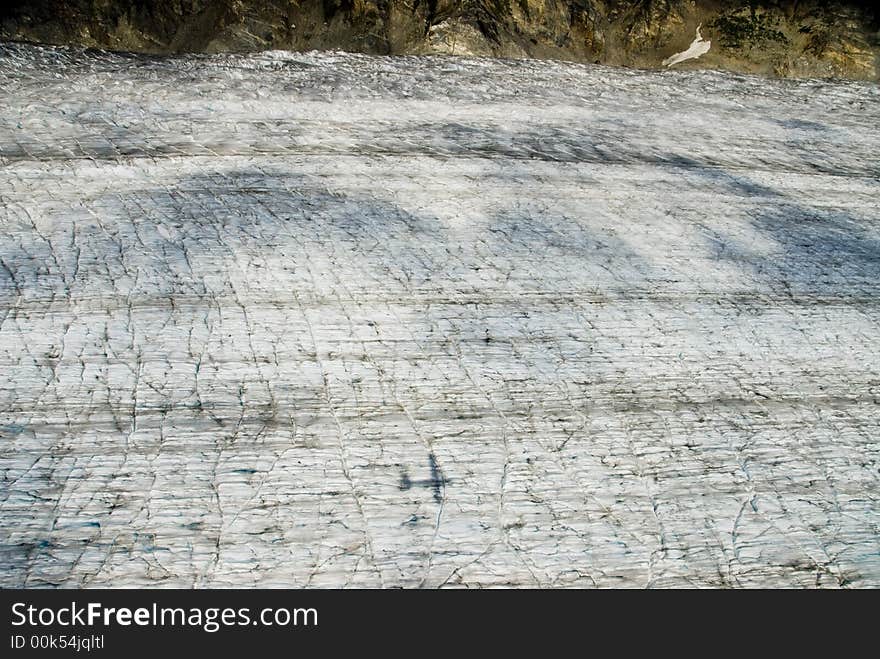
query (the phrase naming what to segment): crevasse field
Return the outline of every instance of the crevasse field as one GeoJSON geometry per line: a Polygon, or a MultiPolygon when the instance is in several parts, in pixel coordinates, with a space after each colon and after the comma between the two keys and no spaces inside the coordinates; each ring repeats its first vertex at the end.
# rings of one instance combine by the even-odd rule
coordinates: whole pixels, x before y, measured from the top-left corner
{"type": "Polygon", "coordinates": [[[771,80],[716,72],[640,71],[547,62],[269,52],[250,56],[151,58],[5,44],[0,53],[0,586],[256,586],[479,587],[880,586],[880,87],[874,84],[771,80]]]}

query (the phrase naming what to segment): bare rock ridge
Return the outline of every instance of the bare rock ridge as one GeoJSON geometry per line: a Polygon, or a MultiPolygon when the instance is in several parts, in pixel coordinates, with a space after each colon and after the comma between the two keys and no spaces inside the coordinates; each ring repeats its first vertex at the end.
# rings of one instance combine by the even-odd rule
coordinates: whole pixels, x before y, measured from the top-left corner
{"type": "Polygon", "coordinates": [[[0,586],[55,586],[631,586],[880,587],[880,88],[871,82],[779,80],[711,71],[649,71],[545,61],[304,53],[162,57],[0,44],[0,470],[0,586]]]}
{"type": "Polygon", "coordinates": [[[726,0],[265,0],[140,0],[136,3],[111,0],[10,0],[0,11],[0,39],[79,45],[115,50],[162,54],[186,52],[234,52],[273,49],[299,50],[334,49],[377,54],[409,54],[432,53],[547,58],[657,68],[662,60],[688,47],[697,25],[702,23],[704,38],[713,42],[712,52],[685,65],[789,76],[834,77],[877,80],[880,27],[874,2],[801,0],[737,2],[726,0]]]}

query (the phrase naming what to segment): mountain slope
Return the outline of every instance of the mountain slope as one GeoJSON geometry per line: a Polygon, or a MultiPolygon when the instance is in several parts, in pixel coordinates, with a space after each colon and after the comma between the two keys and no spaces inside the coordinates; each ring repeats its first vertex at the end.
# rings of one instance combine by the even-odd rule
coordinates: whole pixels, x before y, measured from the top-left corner
{"type": "Polygon", "coordinates": [[[781,75],[877,79],[880,25],[873,3],[802,0],[741,3],[727,0],[524,0],[354,0],[141,0],[137,2],[86,0],[13,2],[0,9],[0,38],[156,53],[249,51],[271,49],[337,49],[378,54],[431,53],[547,58],[656,68],[664,58],[688,46],[699,23],[714,48],[699,62],[685,65],[781,75]]]}

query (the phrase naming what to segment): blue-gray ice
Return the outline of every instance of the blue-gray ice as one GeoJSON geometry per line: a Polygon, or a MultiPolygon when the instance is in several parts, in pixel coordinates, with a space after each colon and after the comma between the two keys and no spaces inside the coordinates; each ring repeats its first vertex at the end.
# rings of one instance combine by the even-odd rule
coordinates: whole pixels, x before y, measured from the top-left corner
{"type": "Polygon", "coordinates": [[[0,44],[0,586],[44,586],[880,586],[880,87],[863,83],[771,80],[712,72],[644,72],[558,63],[292,53],[160,59],[0,44]]]}

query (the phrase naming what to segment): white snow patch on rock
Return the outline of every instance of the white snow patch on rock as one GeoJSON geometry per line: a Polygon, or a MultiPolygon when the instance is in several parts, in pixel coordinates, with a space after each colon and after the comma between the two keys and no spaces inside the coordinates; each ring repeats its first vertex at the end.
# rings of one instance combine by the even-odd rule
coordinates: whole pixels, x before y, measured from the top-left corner
{"type": "Polygon", "coordinates": [[[687,50],[675,54],[662,61],[663,65],[669,67],[687,60],[698,58],[709,51],[711,44],[711,40],[703,40],[701,33],[701,23],[696,29],[696,37],[687,50]]]}

